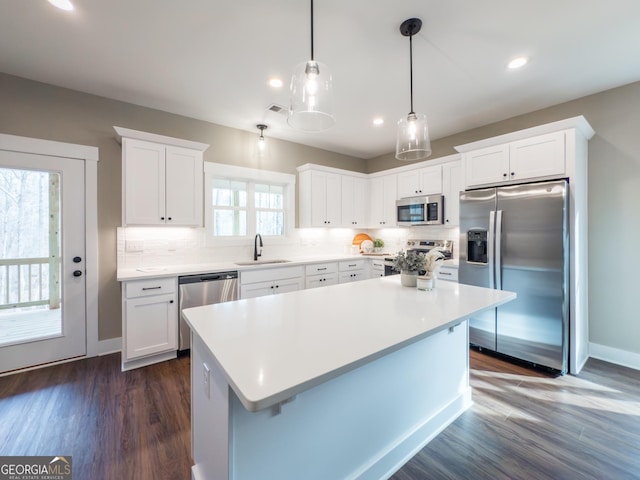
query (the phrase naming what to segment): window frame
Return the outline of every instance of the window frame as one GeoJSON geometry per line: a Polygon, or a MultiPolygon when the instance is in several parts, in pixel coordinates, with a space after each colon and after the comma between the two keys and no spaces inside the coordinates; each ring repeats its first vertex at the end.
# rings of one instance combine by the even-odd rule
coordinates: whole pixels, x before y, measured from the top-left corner
{"type": "Polygon", "coordinates": [[[204,226],[206,233],[205,245],[210,246],[224,246],[253,245],[255,234],[260,233],[264,240],[268,240],[270,244],[286,244],[292,241],[296,213],[295,208],[295,175],[259,169],[208,162],[204,162],[204,186],[205,190],[204,201],[204,226]],[[247,211],[247,236],[213,236],[212,215],[213,211],[212,198],[212,188],[213,178],[246,182],[248,198],[247,211]],[[255,183],[261,183],[273,185],[282,185],[284,193],[283,205],[284,217],[284,232],[283,236],[264,235],[260,232],[256,232],[256,210],[254,192],[255,183]]]}

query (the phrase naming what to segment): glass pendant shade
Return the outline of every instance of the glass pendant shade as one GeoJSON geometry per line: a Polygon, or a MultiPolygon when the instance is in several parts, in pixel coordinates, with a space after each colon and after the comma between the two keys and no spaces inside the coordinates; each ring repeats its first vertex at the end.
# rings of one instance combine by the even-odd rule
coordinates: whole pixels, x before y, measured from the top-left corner
{"type": "Polygon", "coordinates": [[[396,152],[396,159],[404,161],[417,161],[428,157],[432,153],[426,115],[422,114],[409,113],[406,117],[401,118],[398,122],[396,152]]]}
{"type": "Polygon", "coordinates": [[[263,160],[268,159],[269,155],[269,151],[268,147],[267,142],[264,136],[264,132],[268,127],[263,124],[259,124],[255,126],[261,131],[255,145],[255,157],[259,160],[263,160]]]}
{"type": "Polygon", "coordinates": [[[333,109],[333,85],[331,72],[325,64],[311,60],[296,66],[293,73],[290,87],[291,99],[291,104],[287,122],[293,128],[310,132],[326,130],[335,124],[333,109]]]}

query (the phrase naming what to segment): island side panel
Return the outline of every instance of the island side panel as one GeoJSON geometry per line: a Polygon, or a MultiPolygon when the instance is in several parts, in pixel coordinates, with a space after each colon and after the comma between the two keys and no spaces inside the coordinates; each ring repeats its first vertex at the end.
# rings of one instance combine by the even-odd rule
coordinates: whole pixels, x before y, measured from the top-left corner
{"type": "Polygon", "coordinates": [[[471,403],[471,393],[468,381],[468,328],[466,320],[452,330],[446,329],[372,362],[299,394],[289,403],[282,404],[280,413],[274,408],[253,412],[247,411],[232,391],[230,401],[230,435],[233,451],[230,478],[237,480],[264,478],[317,480],[331,478],[385,479],[399,468],[468,407],[471,403]]]}
{"type": "Polygon", "coordinates": [[[229,431],[229,405],[230,389],[220,368],[198,335],[192,333],[191,362],[191,400],[192,456],[194,463],[192,470],[192,480],[226,479],[231,477],[229,471],[229,456],[230,452],[229,431]]]}

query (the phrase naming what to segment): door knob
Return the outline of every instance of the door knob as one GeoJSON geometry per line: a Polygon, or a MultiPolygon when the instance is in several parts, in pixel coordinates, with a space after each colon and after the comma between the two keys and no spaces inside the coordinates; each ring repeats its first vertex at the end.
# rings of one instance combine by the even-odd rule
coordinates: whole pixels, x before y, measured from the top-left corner
{"type": "Polygon", "coordinates": [[[76,270],[73,272],[73,276],[75,277],[79,277],[82,276],[82,271],[80,270],[76,270]]]}
{"type": "Polygon", "coordinates": [[[78,256],[77,256],[73,258],[73,262],[76,263],[80,263],[82,260],[82,258],[78,256]]]}

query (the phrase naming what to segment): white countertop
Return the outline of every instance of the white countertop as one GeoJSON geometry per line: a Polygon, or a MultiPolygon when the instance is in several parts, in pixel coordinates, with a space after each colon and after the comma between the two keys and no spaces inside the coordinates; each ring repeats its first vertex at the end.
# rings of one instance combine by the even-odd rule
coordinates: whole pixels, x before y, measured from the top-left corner
{"type": "MultiPolygon", "coordinates": [[[[333,255],[313,256],[301,258],[291,258],[287,263],[257,263],[249,265],[239,265],[233,262],[223,262],[156,266],[121,268],[117,269],[117,281],[139,280],[153,278],[173,277],[183,275],[190,275],[228,271],[240,271],[282,267],[325,262],[333,262],[357,259],[383,259],[387,256],[392,256],[396,254],[375,255],[361,254],[356,255],[333,255]]],[[[448,268],[458,268],[458,264],[457,260],[445,260],[442,266],[448,268]]]]}
{"type": "MultiPolygon", "coordinates": [[[[181,275],[188,275],[208,273],[213,273],[232,270],[237,271],[276,268],[316,263],[325,262],[334,262],[346,260],[361,259],[372,258],[361,255],[324,255],[320,256],[312,256],[301,258],[288,258],[289,261],[282,263],[265,263],[270,259],[266,258],[249,265],[239,265],[233,262],[226,262],[206,263],[140,267],[126,268],[119,268],[117,271],[117,281],[126,281],[152,278],[173,277],[181,275]]],[[[242,260],[243,263],[248,261],[242,260]]]]}
{"type": "Polygon", "coordinates": [[[514,293],[439,281],[437,289],[429,292],[401,286],[399,275],[363,281],[193,308],[184,310],[183,314],[195,334],[200,336],[222,369],[229,384],[245,407],[252,412],[278,404],[299,393],[438,331],[457,324],[479,310],[491,308],[516,298],[514,293]]]}

